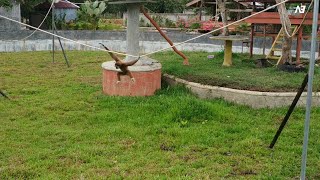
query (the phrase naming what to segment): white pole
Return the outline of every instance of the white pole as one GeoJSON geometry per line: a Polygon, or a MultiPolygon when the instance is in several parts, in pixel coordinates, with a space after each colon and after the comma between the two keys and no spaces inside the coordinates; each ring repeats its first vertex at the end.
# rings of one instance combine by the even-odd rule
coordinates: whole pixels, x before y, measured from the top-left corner
{"type": "Polygon", "coordinates": [[[307,153],[308,143],[309,132],[310,120],[311,107],[312,99],[312,88],[314,73],[315,57],[316,45],[317,35],[317,31],[319,4],[319,0],[314,0],[313,17],[312,32],[311,49],[310,54],[309,69],[308,90],[307,96],[306,111],[304,129],[303,150],[302,154],[301,171],[301,180],[305,180],[306,172],[307,153]]]}

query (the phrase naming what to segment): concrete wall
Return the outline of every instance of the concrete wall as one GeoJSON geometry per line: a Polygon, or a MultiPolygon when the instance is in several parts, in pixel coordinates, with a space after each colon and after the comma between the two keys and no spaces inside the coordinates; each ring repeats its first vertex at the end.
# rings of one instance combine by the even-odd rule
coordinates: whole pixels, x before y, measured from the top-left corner
{"type": "MultiPolygon", "coordinates": [[[[0,52],[29,51],[34,51],[51,50],[52,46],[52,41],[51,43],[52,36],[41,32],[37,32],[27,40],[23,41],[20,40],[32,33],[30,30],[24,30],[20,31],[13,31],[0,33],[0,52]]],[[[114,50],[126,52],[126,31],[59,31],[58,34],[64,37],[95,46],[99,46],[100,42],[104,43],[114,50]]],[[[178,49],[188,51],[203,51],[212,52],[221,51],[224,49],[223,42],[218,40],[212,41],[206,36],[196,39],[178,47],[178,49]]],[[[164,39],[158,32],[148,32],[140,32],[140,49],[141,53],[145,53],[150,52],[164,48],[169,47],[168,43],[164,39]]],[[[177,31],[168,31],[167,34],[174,43],[182,42],[200,35],[177,31]]],[[[68,50],[92,50],[90,49],[68,41],[63,41],[64,47],[68,50]]],[[[262,54],[262,46],[263,38],[255,38],[254,45],[254,54],[262,54]]],[[[302,57],[309,57],[310,41],[303,41],[302,50],[302,57]]],[[[235,42],[233,48],[233,52],[242,52],[242,42],[235,42]]],[[[267,38],[266,43],[266,47],[271,47],[271,39],[267,38]]],[[[249,51],[248,47],[244,46],[243,51],[247,52],[249,51]]],[[[59,44],[56,40],[56,46],[59,44]]],[[[293,50],[295,48],[294,44],[293,50]]],[[[266,52],[268,52],[267,48],[266,52]]]]}
{"type": "MultiPolygon", "coordinates": [[[[0,15],[2,15],[13,19],[21,22],[21,17],[20,4],[14,3],[12,7],[13,8],[8,8],[8,9],[0,7],[0,15]]],[[[11,22],[7,20],[0,18],[0,31],[5,31],[20,30],[21,28],[21,26],[19,24],[11,22]]]]}
{"type": "MultiPolygon", "coordinates": [[[[180,19],[182,19],[186,21],[194,20],[199,18],[199,15],[195,14],[191,14],[177,13],[149,13],[149,14],[151,17],[160,16],[164,19],[162,20],[168,19],[174,22],[176,22],[180,19]]],[[[139,19],[144,19],[145,24],[147,23],[151,24],[149,20],[141,13],[140,12],[139,19]]],[[[206,21],[211,19],[212,17],[213,16],[203,15],[201,17],[202,21],[206,21]]],[[[127,17],[127,13],[124,13],[123,18],[124,22],[126,21],[127,17]]]]}
{"type": "MultiPolygon", "coordinates": [[[[290,106],[292,102],[296,95],[296,92],[263,92],[242,90],[220,87],[216,86],[204,85],[197,83],[191,82],[181,79],[174,77],[175,76],[165,74],[163,77],[165,81],[171,85],[181,84],[188,88],[193,93],[200,98],[205,99],[210,99],[221,98],[229,102],[249,106],[253,108],[273,108],[277,107],[290,106]]],[[[314,106],[320,106],[320,92],[315,92],[317,93],[313,93],[313,98],[312,102],[314,106]]],[[[296,106],[305,106],[306,104],[307,92],[303,92],[296,106]]]]}

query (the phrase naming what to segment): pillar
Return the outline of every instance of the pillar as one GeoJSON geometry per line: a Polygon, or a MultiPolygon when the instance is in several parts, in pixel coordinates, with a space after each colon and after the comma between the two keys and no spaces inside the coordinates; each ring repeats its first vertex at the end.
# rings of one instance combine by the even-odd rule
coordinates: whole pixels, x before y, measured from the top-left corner
{"type": "Polygon", "coordinates": [[[232,42],[231,40],[227,40],[226,39],[225,44],[224,59],[223,66],[227,66],[228,67],[232,65],[232,42]]]}
{"type": "MultiPolygon", "coordinates": [[[[127,53],[129,54],[138,56],[139,54],[140,49],[139,42],[139,34],[140,36],[139,27],[139,20],[140,8],[140,4],[132,3],[134,4],[128,4],[127,12],[128,16],[127,21],[127,30],[126,39],[127,53]]],[[[129,61],[135,59],[134,57],[128,56],[126,57],[126,61],[129,61]]],[[[139,62],[135,64],[139,64],[139,62]]]]}
{"type": "Polygon", "coordinates": [[[300,56],[302,44],[302,40],[303,26],[301,26],[298,31],[297,41],[296,54],[296,63],[299,64],[300,64],[300,56]]]}

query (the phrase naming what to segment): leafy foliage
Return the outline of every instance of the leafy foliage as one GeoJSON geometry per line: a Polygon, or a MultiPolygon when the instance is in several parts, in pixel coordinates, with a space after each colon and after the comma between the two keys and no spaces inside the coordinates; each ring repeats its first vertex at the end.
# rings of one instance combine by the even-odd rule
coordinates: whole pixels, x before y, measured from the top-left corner
{"type": "Polygon", "coordinates": [[[0,7],[11,7],[12,5],[10,0],[0,0],[0,7]]]}
{"type": "MultiPolygon", "coordinates": [[[[14,0],[18,3],[20,3],[21,12],[21,16],[24,18],[30,18],[28,17],[32,14],[31,13],[35,12],[35,6],[36,6],[42,3],[47,2],[51,3],[53,1],[49,0],[14,0]]],[[[15,1],[9,0],[0,0],[0,7],[12,7],[12,3],[15,1]]],[[[84,0],[74,0],[71,2],[84,2],[84,0]]]]}
{"type": "MultiPolygon", "coordinates": [[[[185,4],[190,1],[188,0],[155,0],[155,3],[149,3],[145,4],[145,7],[155,13],[182,13],[185,8],[185,4]]],[[[107,9],[106,12],[112,14],[123,13],[127,11],[127,5],[123,4],[115,4],[117,5],[109,4],[107,9]]]]}
{"type": "Polygon", "coordinates": [[[199,29],[201,26],[202,25],[198,22],[196,22],[190,25],[190,29],[199,29]]]}
{"type": "Polygon", "coordinates": [[[97,1],[93,2],[89,1],[84,1],[86,2],[82,5],[81,6],[80,10],[78,10],[78,20],[84,23],[88,23],[92,24],[94,30],[96,30],[98,28],[98,24],[99,20],[102,16],[102,15],[106,8],[106,6],[105,2],[101,2],[97,1]]]}
{"type": "Polygon", "coordinates": [[[153,12],[160,13],[182,13],[185,8],[185,4],[189,1],[187,0],[156,0],[155,3],[149,3],[145,6],[153,12]]]}

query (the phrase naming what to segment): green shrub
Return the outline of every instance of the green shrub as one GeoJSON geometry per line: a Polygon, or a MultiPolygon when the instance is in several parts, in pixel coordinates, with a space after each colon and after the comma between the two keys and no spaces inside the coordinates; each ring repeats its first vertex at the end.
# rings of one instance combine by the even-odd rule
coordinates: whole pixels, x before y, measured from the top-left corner
{"type": "MultiPolygon", "coordinates": [[[[81,5],[81,7],[78,11],[78,19],[81,21],[90,23],[91,26],[87,26],[91,29],[95,30],[98,28],[98,24],[99,20],[102,16],[103,13],[106,8],[106,3],[97,1],[93,2],[89,1],[85,1],[85,3],[81,5]]],[[[80,27],[81,29],[83,25],[89,25],[85,23],[82,23],[80,27]]]]}
{"type": "Polygon", "coordinates": [[[179,18],[177,22],[176,21],[176,26],[180,28],[184,28],[182,29],[186,28],[187,24],[187,22],[183,19],[179,18]]]}
{"type": "Polygon", "coordinates": [[[221,34],[221,30],[216,30],[218,31],[215,31],[211,33],[213,36],[217,36],[221,34]]]}
{"type": "Polygon", "coordinates": [[[167,18],[165,20],[164,26],[165,24],[165,27],[170,28],[175,28],[176,26],[176,24],[171,20],[167,18]]]}
{"type": "Polygon", "coordinates": [[[198,22],[191,24],[190,29],[199,29],[201,26],[202,25],[198,22]]]}
{"type": "Polygon", "coordinates": [[[247,23],[242,23],[235,28],[236,32],[238,32],[240,34],[247,35],[250,31],[250,25],[247,23]]]}
{"type": "Polygon", "coordinates": [[[141,27],[145,27],[145,21],[142,17],[139,22],[139,26],[141,27]]]}
{"type": "Polygon", "coordinates": [[[78,21],[77,23],[76,21],[75,28],[77,30],[95,30],[97,29],[96,25],[89,22],[78,21]]]}
{"type": "Polygon", "coordinates": [[[151,18],[161,27],[165,26],[164,25],[164,18],[163,17],[159,15],[156,15],[151,18]]]}
{"type": "Polygon", "coordinates": [[[99,30],[117,30],[122,29],[122,27],[116,24],[111,24],[113,23],[109,24],[99,24],[98,27],[99,30]]]}

